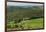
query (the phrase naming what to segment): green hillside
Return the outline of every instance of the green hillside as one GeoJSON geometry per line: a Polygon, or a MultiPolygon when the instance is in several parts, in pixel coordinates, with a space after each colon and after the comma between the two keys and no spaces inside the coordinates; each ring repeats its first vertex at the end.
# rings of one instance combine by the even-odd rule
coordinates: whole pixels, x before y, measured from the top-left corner
{"type": "Polygon", "coordinates": [[[13,31],[13,29],[17,30],[30,29],[35,29],[44,28],[43,26],[43,22],[44,14],[43,16],[44,12],[43,14],[44,10],[43,12],[43,6],[35,6],[24,8],[24,7],[12,6],[8,6],[7,11],[7,27],[8,29],[12,29],[13,31]]]}
{"type": "Polygon", "coordinates": [[[9,25],[8,26],[10,27],[8,27],[11,31],[13,29],[14,30],[18,30],[29,29],[38,29],[43,28],[43,18],[37,18],[39,19],[34,19],[30,20],[22,21],[21,22],[16,24],[17,23],[12,22],[11,21],[9,25]]]}

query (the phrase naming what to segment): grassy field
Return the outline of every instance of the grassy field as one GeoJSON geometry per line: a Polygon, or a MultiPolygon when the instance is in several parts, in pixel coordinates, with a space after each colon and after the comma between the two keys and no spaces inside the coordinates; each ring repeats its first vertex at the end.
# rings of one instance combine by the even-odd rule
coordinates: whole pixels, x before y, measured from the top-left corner
{"type": "Polygon", "coordinates": [[[43,28],[43,18],[38,18],[40,19],[35,19],[23,21],[18,24],[23,25],[21,26],[25,29],[30,29],[39,28],[43,28]]]}
{"type": "Polygon", "coordinates": [[[27,29],[32,29],[43,28],[43,18],[37,18],[39,19],[35,19],[22,21],[21,22],[16,24],[17,23],[12,22],[12,24],[8,24],[12,26],[11,28],[14,29],[15,27],[16,30],[27,29]],[[17,25],[17,26],[16,27],[16,25],[17,25]]]}

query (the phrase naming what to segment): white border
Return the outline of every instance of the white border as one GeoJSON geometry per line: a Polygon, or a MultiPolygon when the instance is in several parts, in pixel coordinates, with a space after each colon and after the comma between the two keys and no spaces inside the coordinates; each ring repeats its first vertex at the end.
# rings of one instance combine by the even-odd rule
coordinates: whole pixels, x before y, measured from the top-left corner
{"type": "Polygon", "coordinates": [[[5,5],[4,7],[5,3],[4,1],[6,0],[0,0],[0,32],[5,32],[5,27],[4,29],[5,25],[5,15],[4,17],[5,13],[4,15],[5,11],[5,5]]]}

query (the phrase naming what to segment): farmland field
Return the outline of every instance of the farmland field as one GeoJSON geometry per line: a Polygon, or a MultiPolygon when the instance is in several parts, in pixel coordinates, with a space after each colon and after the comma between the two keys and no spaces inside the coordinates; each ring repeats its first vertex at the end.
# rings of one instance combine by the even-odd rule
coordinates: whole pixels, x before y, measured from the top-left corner
{"type": "Polygon", "coordinates": [[[16,23],[12,22],[12,23],[10,22],[11,24],[8,24],[11,25],[11,28],[9,28],[14,30],[15,29],[15,30],[22,30],[22,29],[39,29],[39,28],[43,28],[43,18],[33,19],[32,20],[25,20],[25,21],[21,21],[21,22],[16,24],[16,23]],[[16,25],[19,27],[16,27],[16,25]],[[11,24],[12,24],[12,25],[11,24]]]}
{"type": "Polygon", "coordinates": [[[28,20],[20,22],[20,26],[21,24],[24,28],[29,29],[39,28],[43,28],[43,18],[38,18],[40,19],[36,19],[28,20]]]}

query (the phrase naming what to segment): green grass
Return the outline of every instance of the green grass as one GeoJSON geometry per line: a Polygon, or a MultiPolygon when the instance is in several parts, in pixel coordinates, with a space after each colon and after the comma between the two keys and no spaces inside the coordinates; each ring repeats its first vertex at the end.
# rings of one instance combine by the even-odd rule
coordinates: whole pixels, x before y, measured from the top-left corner
{"type": "Polygon", "coordinates": [[[18,24],[23,25],[21,26],[25,29],[30,29],[39,28],[43,28],[43,18],[38,18],[40,19],[35,19],[23,21],[18,24]]]}
{"type": "Polygon", "coordinates": [[[11,28],[15,28],[17,30],[17,29],[20,30],[20,29],[36,29],[36,28],[43,28],[43,18],[33,19],[32,20],[25,20],[25,21],[21,21],[21,22],[16,24],[16,23],[12,22],[9,25],[11,25],[10,30],[11,28]],[[18,25],[16,26],[16,25],[18,25]],[[12,24],[12,25],[11,24],[12,24]],[[18,27],[17,27],[18,26],[18,27]]]}

